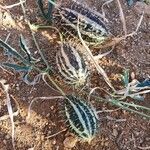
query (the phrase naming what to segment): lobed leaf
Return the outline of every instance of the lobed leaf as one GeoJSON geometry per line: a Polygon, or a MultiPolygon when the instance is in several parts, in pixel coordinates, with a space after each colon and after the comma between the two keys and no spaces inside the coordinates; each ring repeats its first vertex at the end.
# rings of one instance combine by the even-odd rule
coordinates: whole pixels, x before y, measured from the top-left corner
{"type": "Polygon", "coordinates": [[[31,56],[31,52],[28,47],[24,38],[23,35],[20,35],[19,41],[20,45],[22,51],[27,55],[28,59],[29,62],[34,61],[39,61],[39,60],[34,58],[34,57],[31,56]]]}
{"type": "Polygon", "coordinates": [[[141,101],[144,101],[144,97],[140,95],[131,95],[130,97],[133,99],[141,101]]]}
{"type": "Polygon", "coordinates": [[[11,68],[12,69],[13,69],[18,72],[24,71],[25,72],[29,72],[31,70],[31,66],[21,66],[16,64],[8,63],[2,63],[2,66],[11,68]]]}
{"type": "Polygon", "coordinates": [[[132,0],[126,0],[128,5],[129,6],[133,5],[134,1],[132,0]]]}
{"type": "Polygon", "coordinates": [[[127,87],[129,83],[129,70],[124,70],[123,75],[121,75],[121,78],[123,83],[125,87],[127,87]]]}
{"type": "Polygon", "coordinates": [[[28,57],[28,60],[31,61],[31,56],[30,58],[31,52],[29,50],[29,49],[26,44],[24,37],[21,35],[20,36],[19,41],[21,49],[28,57]]]}
{"type": "Polygon", "coordinates": [[[33,86],[39,82],[42,76],[42,74],[39,74],[35,76],[33,80],[30,79],[29,74],[31,72],[29,72],[25,73],[22,77],[23,81],[28,85],[33,85],[33,86]]]}
{"type": "Polygon", "coordinates": [[[146,79],[138,84],[137,85],[136,87],[143,88],[148,87],[146,88],[150,88],[150,78],[148,79],[146,79]]]}
{"type": "MultiPolygon", "coordinates": [[[[44,18],[49,21],[52,22],[52,12],[54,5],[50,2],[48,0],[48,4],[47,13],[44,9],[43,4],[43,0],[37,0],[37,3],[41,11],[44,18]]],[[[52,2],[55,2],[55,0],[52,0],[52,2]]]]}
{"type": "Polygon", "coordinates": [[[29,66],[30,62],[28,60],[24,59],[24,57],[20,54],[13,48],[5,42],[4,41],[0,39],[0,47],[2,47],[6,49],[9,54],[10,54],[20,61],[25,64],[28,64],[29,66]]]}

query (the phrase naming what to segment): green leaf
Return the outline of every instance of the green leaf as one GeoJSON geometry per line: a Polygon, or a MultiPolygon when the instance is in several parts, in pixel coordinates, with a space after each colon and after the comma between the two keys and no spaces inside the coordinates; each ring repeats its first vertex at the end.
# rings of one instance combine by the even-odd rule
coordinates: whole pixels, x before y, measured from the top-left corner
{"type": "Polygon", "coordinates": [[[7,67],[8,67],[15,70],[15,71],[19,72],[23,71],[24,72],[29,72],[31,70],[31,66],[21,66],[16,64],[8,63],[2,63],[2,66],[7,67]]]}
{"type": "Polygon", "coordinates": [[[19,40],[19,41],[21,49],[28,57],[28,61],[30,62],[31,60],[31,56],[30,58],[31,52],[30,54],[29,48],[28,48],[24,38],[21,34],[19,40]]]}
{"type": "Polygon", "coordinates": [[[137,85],[136,87],[145,88],[145,87],[150,88],[150,78],[149,78],[147,79],[146,79],[138,84],[137,85]]]}
{"type": "MultiPolygon", "coordinates": [[[[37,3],[41,11],[44,18],[50,22],[52,22],[52,12],[54,5],[50,2],[48,2],[48,6],[47,11],[46,13],[43,6],[43,0],[37,0],[37,3]]],[[[55,0],[52,0],[52,2],[55,2],[55,0]]]]}
{"type": "Polygon", "coordinates": [[[24,38],[22,34],[21,33],[19,40],[20,46],[22,51],[27,55],[29,63],[30,62],[38,62],[39,60],[31,56],[31,53],[28,47],[24,38]]]}
{"type": "Polygon", "coordinates": [[[38,83],[40,81],[42,74],[39,74],[35,76],[33,80],[30,79],[29,72],[28,72],[24,74],[22,78],[24,82],[28,85],[34,85],[38,83]]]}
{"type": "Polygon", "coordinates": [[[144,2],[148,5],[150,5],[150,0],[144,0],[144,2]]]}
{"type": "Polygon", "coordinates": [[[129,83],[129,70],[124,70],[123,76],[122,74],[121,77],[123,83],[125,87],[127,87],[129,83]]]}
{"type": "Polygon", "coordinates": [[[2,47],[7,50],[7,52],[13,56],[17,59],[25,64],[28,64],[29,66],[30,62],[29,61],[24,59],[24,57],[20,54],[13,48],[5,42],[4,41],[0,39],[0,47],[2,47]]]}
{"type": "Polygon", "coordinates": [[[139,101],[144,101],[144,97],[140,95],[136,95],[134,96],[130,96],[131,98],[139,101]]]}

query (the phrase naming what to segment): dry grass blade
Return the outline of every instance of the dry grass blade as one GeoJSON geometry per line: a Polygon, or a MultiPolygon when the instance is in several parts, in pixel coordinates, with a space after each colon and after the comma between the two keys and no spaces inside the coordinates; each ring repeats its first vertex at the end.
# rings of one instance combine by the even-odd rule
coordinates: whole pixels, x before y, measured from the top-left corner
{"type": "Polygon", "coordinates": [[[135,31],[136,34],[137,32],[138,31],[143,19],[144,15],[144,10],[139,21],[137,27],[135,31]]]}
{"type": "Polygon", "coordinates": [[[94,56],[95,61],[99,60],[100,59],[101,59],[106,56],[112,52],[114,48],[111,49],[111,50],[102,54],[97,54],[99,55],[94,56]]]}
{"type": "Polygon", "coordinates": [[[124,122],[128,120],[126,119],[116,119],[109,116],[106,116],[107,119],[111,121],[120,122],[124,122]]]}
{"type": "Polygon", "coordinates": [[[43,100],[48,100],[57,99],[61,99],[65,97],[62,96],[53,96],[49,97],[37,97],[32,100],[28,108],[28,114],[26,119],[29,119],[31,115],[31,110],[32,104],[36,101],[40,99],[43,100]]]}
{"type": "Polygon", "coordinates": [[[11,33],[9,33],[5,39],[5,42],[7,42],[9,38],[11,33]]]}
{"type": "Polygon", "coordinates": [[[114,46],[123,40],[124,40],[128,37],[132,37],[137,34],[138,31],[140,27],[144,17],[144,11],[141,16],[137,25],[136,30],[128,34],[121,37],[116,37],[111,40],[113,41],[109,41],[111,42],[105,44],[105,45],[98,46],[97,48],[107,48],[113,46],[114,46]]]}
{"type": "Polygon", "coordinates": [[[45,78],[46,74],[47,73],[42,73],[42,79],[47,86],[53,90],[57,92],[60,92],[58,90],[54,88],[47,82],[45,78]]]}
{"type": "Polygon", "coordinates": [[[101,74],[104,78],[104,79],[109,86],[113,91],[116,91],[112,85],[105,71],[101,68],[97,62],[98,61],[95,61],[94,57],[89,48],[84,41],[81,35],[79,27],[79,18],[78,16],[78,20],[77,29],[79,38],[81,42],[85,48],[85,49],[87,53],[90,57],[94,64],[99,74],[101,74]]]}
{"type": "Polygon", "coordinates": [[[24,1],[21,1],[17,3],[11,5],[5,6],[1,6],[0,4],[0,8],[5,9],[10,9],[20,5],[26,2],[26,0],[22,0],[24,1]]]}
{"type": "Polygon", "coordinates": [[[121,8],[121,4],[119,0],[116,0],[119,8],[120,16],[121,21],[123,25],[124,36],[125,35],[126,37],[127,33],[126,23],[125,19],[122,7],[121,8]]]}
{"type": "MultiPolygon", "coordinates": [[[[5,115],[0,117],[0,121],[6,120],[10,118],[10,116],[9,115],[5,115]]],[[[18,110],[11,115],[16,116],[19,114],[19,110],[18,110]]]]}
{"type": "Polygon", "coordinates": [[[108,21],[105,17],[105,13],[104,9],[105,5],[107,5],[112,2],[113,2],[113,0],[109,0],[107,1],[103,4],[101,8],[102,10],[102,16],[106,19],[104,19],[107,23],[108,21]]]}
{"type": "Polygon", "coordinates": [[[150,90],[144,90],[146,91],[137,92],[139,93],[129,94],[129,96],[133,96],[137,95],[142,94],[150,93],[150,90]]]}
{"type": "Polygon", "coordinates": [[[99,89],[100,90],[111,96],[114,96],[112,94],[108,92],[104,89],[99,87],[95,87],[91,89],[89,94],[88,97],[88,101],[90,101],[90,99],[95,90],[99,89]]]}
{"type": "Polygon", "coordinates": [[[143,150],[149,150],[150,148],[150,146],[144,147],[138,146],[138,149],[143,150]]]}
{"type": "Polygon", "coordinates": [[[11,103],[10,96],[8,92],[9,88],[9,85],[4,83],[6,83],[6,81],[4,80],[0,80],[0,82],[4,91],[5,95],[6,95],[6,99],[7,107],[9,115],[11,122],[12,136],[12,141],[13,149],[15,150],[15,140],[14,142],[15,138],[15,126],[13,117],[14,115],[11,103]]]}
{"type": "Polygon", "coordinates": [[[63,132],[64,132],[68,129],[66,128],[56,133],[46,137],[46,139],[48,139],[56,136],[63,132]]]}
{"type": "MultiPolygon", "coordinates": [[[[24,16],[24,18],[27,19],[26,16],[26,11],[24,5],[23,0],[20,0],[21,6],[24,16]]],[[[28,20],[24,20],[26,21],[28,20]]]]}
{"type": "Polygon", "coordinates": [[[97,111],[97,115],[99,113],[106,113],[104,112],[109,113],[111,113],[115,111],[121,110],[121,108],[116,108],[118,109],[108,110],[103,109],[99,111],[97,111]]]}

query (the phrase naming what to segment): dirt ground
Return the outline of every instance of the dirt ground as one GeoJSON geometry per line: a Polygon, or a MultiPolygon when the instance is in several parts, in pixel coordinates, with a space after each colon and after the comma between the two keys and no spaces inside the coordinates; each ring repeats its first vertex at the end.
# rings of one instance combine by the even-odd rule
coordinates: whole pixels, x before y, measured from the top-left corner
{"type": "MultiPolygon", "coordinates": [[[[46,96],[61,95],[52,90],[42,81],[33,87],[26,84],[22,81],[18,73],[11,71],[8,72],[0,68],[0,79],[5,79],[10,87],[9,92],[11,96],[11,100],[14,111],[16,111],[17,107],[14,100],[18,102],[20,110],[20,114],[14,117],[15,125],[15,145],[17,150],[43,150],[62,150],[67,149],[64,142],[70,134],[66,131],[63,132],[53,137],[47,138],[51,135],[63,130],[65,126],[62,119],[60,119],[59,113],[63,102],[59,100],[39,100],[33,104],[32,111],[30,119],[27,119],[27,112],[29,104],[33,98],[41,96],[46,96]]],[[[71,149],[74,150],[146,150],[150,149],[150,121],[138,115],[119,109],[121,110],[114,111],[110,113],[102,113],[98,116],[101,118],[99,130],[95,138],[91,143],[91,144],[79,142],[71,149]],[[106,119],[107,116],[115,118],[115,120],[106,119]]],[[[119,74],[121,74],[124,68],[129,69],[130,71],[135,73],[138,80],[142,80],[150,76],[150,15],[147,13],[144,18],[137,34],[133,38],[129,38],[119,43],[115,48],[111,54],[100,60],[100,63],[107,73],[113,84],[117,88],[121,87],[118,78],[119,74]]],[[[10,9],[0,9],[0,38],[5,40],[8,34],[10,34],[7,42],[14,48],[19,49],[18,39],[20,34],[23,34],[27,41],[29,47],[35,56],[37,55],[37,49],[36,49],[29,29],[24,21],[21,6],[18,6],[10,9]]],[[[54,69],[55,71],[56,67],[55,58],[56,52],[59,48],[55,41],[56,37],[52,30],[49,29],[45,30],[41,30],[36,33],[36,36],[41,49],[43,49],[46,55],[46,58],[54,69]]],[[[115,1],[105,7],[106,17],[109,21],[107,25],[113,35],[118,36],[123,35],[122,25],[120,21],[118,8],[115,1]]],[[[125,0],[120,0],[121,2],[126,19],[128,32],[129,33],[135,30],[141,14],[135,7],[137,6],[128,7],[125,0]]],[[[0,121],[0,150],[12,150],[11,133],[11,124],[9,119],[0,121]]],[[[38,8],[34,1],[28,0],[27,3],[27,15],[31,23],[38,24],[44,23],[38,8]]],[[[98,86],[108,88],[102,77],[98,76],[96,72],[91,75],[91,87],[98,86]]],[[[1,87],[0,90],[0,117],[8,114],[5,97],[1,87]]],[[[101,13],[102,1],[96,0],[87,0],[82,2],[101,13]]],[[[103,103],[92,101],[97,110],[108,109],[116,109],[116,107],[103,103]]],[[[150,95],[146,95],[144,102],[135,102],[138,104],[145,106],[150,107],[150,95]]],[[[1,0],[0,5],[9,5],[19,2],[16,0],[1,0]]],[[[71,88],[66,85],[62,85],[65,91],[70,92],[71,88]]],[[[4,56],[1,50],[0,57],[0,61],[4,59],[4,56]]],[[[96,54],[102,50],[92,51],[96,54]]],[[[68,1],[64,1],[63,5],[66,5],[68,1]]],[[[57,80],[60,80],[60,78],[56,75],[57,80]]]]}

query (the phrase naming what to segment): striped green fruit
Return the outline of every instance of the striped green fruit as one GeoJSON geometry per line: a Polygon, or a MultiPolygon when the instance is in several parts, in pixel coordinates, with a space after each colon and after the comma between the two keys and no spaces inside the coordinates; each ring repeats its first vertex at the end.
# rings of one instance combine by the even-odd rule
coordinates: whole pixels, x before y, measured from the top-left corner
{"type": "Polygon", "coordinates": [[[71,44],[67,43],[63,43],[61,46],[61,47],[60,51],[57,52],[56,57],[56,63],[59,70],[65,82],[69,84],[76,86],[74,87],[79,87],[84,85],[86,82],[87,78],[89,74],[88,70],[83,58],[80,55],[75,47],[71,46],[71,44]]]}
{"type": "Polygon", "coordinates": [[[103,16],[99,13],[98,12],[93,10],[79,2],[78,2],[75,0],[71,0],[72,2],[71,6],[69,8],[62,5],[58,5],[50,0],[49,1],[50,3],[54,5],[57,10],[56,14],[54,14],[54,21],[57,27],[61,29],[63,29],[65,34],[69,33],[71,36],[72,37],[76,37],[78,38],[77,26],[79,25],[79,28],[83,38],[89,45],[95,45],[103,43],[111,35],[107,27],[106,28],[106,23],[102,20],[104,20],[104,16],[103,16]]]}
{"type": "Polygon", "coordinates": [[[96,111],[92,105],[91,104],[87,104],[85,101],[78,98],[74,96],[70,95],[66,97],[65,101],[65,105],[64,107],[65,111],[65,115],[67,120],[66,122],[69,127],[70,131],[73,133],[83,141],[90,143],[91,141],[95,136],[97,132],[98,128],[98,117],[96,111]]]}

